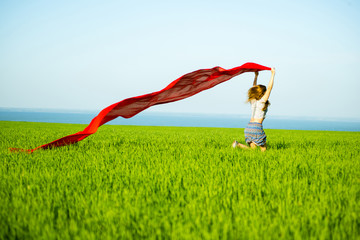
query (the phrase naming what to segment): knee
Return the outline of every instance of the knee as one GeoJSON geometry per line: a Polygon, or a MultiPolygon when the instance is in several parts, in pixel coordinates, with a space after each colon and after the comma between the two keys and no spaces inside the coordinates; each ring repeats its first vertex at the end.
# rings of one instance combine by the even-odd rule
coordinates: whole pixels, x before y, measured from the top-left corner
{"type": "Polygon", "coordinates": [[[250,145],[251,148],[254,149],[258,146],[253,142],[251,142],[250,145]]]}
{"type": "Polygon", "coordinates": [[[265,144],[264,146],[260,146],[261,151],[263,152],[267,150],[267,148],[265,144]]]}

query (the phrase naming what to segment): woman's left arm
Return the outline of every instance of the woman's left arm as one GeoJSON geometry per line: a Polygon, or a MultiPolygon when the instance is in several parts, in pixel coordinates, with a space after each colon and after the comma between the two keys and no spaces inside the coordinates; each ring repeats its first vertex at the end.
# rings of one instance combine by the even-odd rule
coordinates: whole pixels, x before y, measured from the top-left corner
{"type": "Polygon", "coordinates": [[[263,97],[262,98],[264,101],[265,102],[267,101],[269,97],[273,87],[275,72],[275,68],[272,68],[271,70],[272,76],[271,74],[271,78],[270,80],[266,91],[263,97]]]}

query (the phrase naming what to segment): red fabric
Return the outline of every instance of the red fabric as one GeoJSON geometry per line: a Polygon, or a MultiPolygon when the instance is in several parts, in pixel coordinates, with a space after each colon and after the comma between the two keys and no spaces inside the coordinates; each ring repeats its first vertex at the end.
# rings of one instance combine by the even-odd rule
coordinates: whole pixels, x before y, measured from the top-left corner
{"type": "Polygon", "coordinates": [[[159,91],[143,95],[125,99],[117,103],[111,105],[102,110],[90,123],[85,129],[75,134],[69,135],[33,149],[25,149],[11,148],[10,150],[14,152],[18,151],[29,152],[31,153],[36,150],[62,146],[75,143],[84,139],[90,135],[95,133],[100,126],[120,116],[126,118],[130,118],[142,111],[154,105],[167,103],[177,101],[194,95],[204,90],[211,88],[236,76],[245,72],[252,72],[264,70],[271,70],[271,68],[253,63],[246,63],[241,66],[226,70],[220,67],[216,67],[209,69],[202,69],[186,74],[170,83],[167,87],[159,91]]]}

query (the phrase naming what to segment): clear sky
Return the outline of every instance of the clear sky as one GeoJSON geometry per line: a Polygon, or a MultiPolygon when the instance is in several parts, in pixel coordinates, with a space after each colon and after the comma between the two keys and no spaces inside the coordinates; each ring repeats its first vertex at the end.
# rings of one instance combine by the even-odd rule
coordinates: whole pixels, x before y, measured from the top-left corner
{"type": "MultiPolygon", "coordinates": [[[[124,1],[13,1],[2,0],[0,4],[0,107],[93,110],[99,111],[103,108],[126,98],[161,90],[172,81],[186,73],[202,68],[218,66],[229,68],[239,66],[246,62],[254,62],[271,67],[275,67],[277,71],[268,115],[299,117],[360,119],[360,0],[312,0],[290,1],[286,0],[220,1],[204,0],[158,1],[154,0],[124,1]]],[[[246,73],[188,99],[151,108],[145,111],[203,113],[250,114],[249,106],[245,103],[247,90],[252,83],[254,73],[246,73]]],[[[269,71],[260,73],[259,82],[267,86],[270,75],[269,71]]]]}

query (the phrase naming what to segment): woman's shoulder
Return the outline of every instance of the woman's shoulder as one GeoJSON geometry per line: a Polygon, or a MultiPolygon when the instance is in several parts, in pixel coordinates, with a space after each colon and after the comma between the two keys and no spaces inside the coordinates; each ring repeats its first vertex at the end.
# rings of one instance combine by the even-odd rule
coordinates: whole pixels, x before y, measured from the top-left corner
{"type": "Polygon", "coordinates": [[[257,102],[264,103],[268,100],[266,99],[265,98],[265,94],[262,98],[257,101],[257,102]]]}

